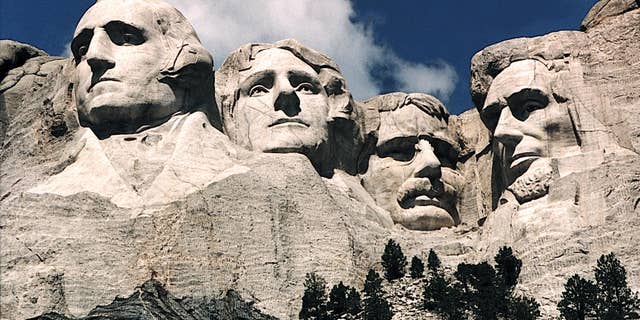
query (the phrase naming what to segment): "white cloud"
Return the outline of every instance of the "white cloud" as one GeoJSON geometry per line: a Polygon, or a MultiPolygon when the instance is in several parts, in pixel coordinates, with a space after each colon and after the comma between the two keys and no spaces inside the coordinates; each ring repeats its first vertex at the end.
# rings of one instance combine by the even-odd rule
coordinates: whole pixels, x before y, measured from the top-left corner
{"type": "Polygon", "coordinates": [[[63,50],[60,55],[63,57],[68,58],[72,56],[72,53],[70,48],[71,44],[71,40],[64,45],[64,46],[63,50]]]}
{"type": "Polygon", "coordinates": [[[355,13],[349,0],[252,0],[248,1],[228,0],[168,0],[174,5],[187,17],[194,26],[205,46],[213,52],[216,65],[220,65],[229,53],[245,43],[254,42],[273,42],[287,38],[294,38],[311,47],[332,57],[340,67],[355,98],[365,99],[380,93],[380,83],[372,77],[371,71],[374,66],[385,66],[385,70],[395,72],[391,76],[398,83],[401,90],[413,92],[425,92],[433,94],[446,102],[454,88],[457,78],[455,70],[444,61],[429,65],[405,61],[391,50],[375,43],[371,30],[349,20],[355,13]]]}
{"type": "Polygon", "coordinates": [[[395,62],[398,68],[396,72],[400,90],[407,92],[419,92],[424,91],[424,88],[428,88],[428,92],[442,98],[446,101],[454,89],[458,78],[455,69],[444,61],[438,61],[437,63],[429,65],[412,63],[400,60],[395,62]]]}

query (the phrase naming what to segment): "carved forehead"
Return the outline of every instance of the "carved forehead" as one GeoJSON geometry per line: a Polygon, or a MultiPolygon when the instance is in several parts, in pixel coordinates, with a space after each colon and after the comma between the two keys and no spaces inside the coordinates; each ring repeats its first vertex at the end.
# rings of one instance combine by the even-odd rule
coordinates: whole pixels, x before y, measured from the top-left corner
{"type": "Polygon", "coordinates": [[[550,93],[551,89],[551,82],[553,79],[553,75],[544,64],[536,60],[529,59],[514,62],[497,75],[491,84],[485,102],[485,106],[492,104],[503,98],[507,98],[513,94],[524,89],[536,89],[545,92],[550,93]]]}
{"type": "Polygon", "coordinates": [[[445,120],[428,113],[423,110],[419,107],[413,104],[409,104],[392,111],[380,112],[380,126],[378,132],[378,140],[377,145],[379,146],[392,139],[404,137],[429,136],[437,138],[445,141],[449,141],[447,132],[448,126],[445,120]]]}
{"type": "MultiPolygon", "coordinates": [[[[112,21],[120,21],[147,30],[157,30],[165,34],[167,30],[161,29],[178,24],[187,24],[186,19],[179,11],[169,4],[160,0],[99,0],[97,3],[88,9],[80,20],[73,35],[77,35],[84,29],[92,29],[96,27],[101,27],[112,21]]],[[[181,30],[184,33],[195,34],[190,25],[181,30]]]]}
{"type": "Polygon", "coordinates": [[[574,31],[559,31],[544,36],[532,38],[519,38],[504,41],[485,48],[473,56],[471,62],[471,76],[470,83],[472,100],[476,108],[480,109],[484,106],[488,91],[496,76],[516,61],[528,59],[535,59],[551,63],[557,61],[580,57],[585,49],[591,47],[585,42],[589,39],[584,32],[574,31]]]}
{"type": "Polygon", "coordinates": [[[264,52],[276,49],[282,50],[288,52],[310,68],[314,70],[312,74],[318,74],[322,86],[336,82],[333,80],[340,79],[344,87],[344,79],[336,63],[329,57],[304,45],[293,39],[286,39],[271,44],[267,43],[250,43],[242,46],[231,53],[216,72],[215,83],[215,93],[218,106],[225,112],[232,112],[234,106],[237,101],[236,95],[240,84],[248,75],[255,73],[256,63],[257,57],[264,52]]]}
{"type": "Polygon", "coordinates": [[[255,59],[251,68],[242,72],[241,73],[241,81],[245,79],[248,76],[266,70],[297,70],[304,71],[312,75],[317,74],[315,70],[306,63],[295,56],[290,51],[278,48],[273,48],[264,50],[255,55],[255,59]]]}

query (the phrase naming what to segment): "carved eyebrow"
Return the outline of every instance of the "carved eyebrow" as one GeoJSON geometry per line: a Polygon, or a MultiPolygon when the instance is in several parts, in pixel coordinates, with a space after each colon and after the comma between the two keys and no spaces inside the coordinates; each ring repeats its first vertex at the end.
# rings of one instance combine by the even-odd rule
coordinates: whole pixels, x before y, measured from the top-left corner
{"type": "Polygon", "coordinates": [[[534,100],[544,104],[548,104],[549,98],[547,94],[543,89],[539,88],[524,88],[511,94],[506,98],[509,105],[513,103],[517,103],[522,102],[528,100],[534,100]]]}
{"type": "Polygon", "coordinates": [[[394,137],[385,141],[379,142],[376,147],[376,150],[379,155],[385,155],[395,149],[405,148],[412,147],[417,143],[418,139],[416,136],[402,136],[398,137],[394,137]]]}
{"type": "Polygon", "coordinates": [[[103,27],[109,36],[112,42],[118,45],[122,45],[126,43],[137,45],[144,43],[147,39],[146,32],[144,28],[131,24],[116,20],[109,22],[103,27]],[[123,36],[126,34],[134,35],[130,37],[128,39],[123,36]]]}
{"type": "Polygon", "coordinates": [[[271,70],[263,70],[250,75],[244,80],[239,84],[239,88],[242,93],[247,94],[254,85],[259,84],[269,88],[271,88],[273,85],[275,77],[275,71],[271,70]]]}
{"type": "Polygon", "coordinates": [[[114,30],[118,29],[128,31],[138,32],[142,35],[145,31],[145,28],[132,24],[118,20],[113,20],[104,25],[104,30],[105,28],[108,32],[110,30],[114,30]]]}
{"type": "Polygon", "coordinates": [[[321,84],[319,80],[317,75],[313,75],[305,71],[299,70],[291,70],[287,72],[287,76],[291,85],[294,87],[302,83],[309,83],[316,87],[321,88],[321,84]]]}

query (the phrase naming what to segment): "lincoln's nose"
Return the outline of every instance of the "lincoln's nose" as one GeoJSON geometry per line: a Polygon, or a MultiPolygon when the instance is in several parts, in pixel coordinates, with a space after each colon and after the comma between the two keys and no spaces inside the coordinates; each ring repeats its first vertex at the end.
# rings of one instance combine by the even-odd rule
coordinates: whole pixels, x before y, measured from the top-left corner
{"type": "Polygon", "coordinates": [[[494,136],[498,141],[504,145],[509,146],[515,146],[522,140],[523,136],[522,132],[519,129],[519,123],[520,121],[515,118],[508,107],[502,108],[502,110],[494,132],[494,136]]]}

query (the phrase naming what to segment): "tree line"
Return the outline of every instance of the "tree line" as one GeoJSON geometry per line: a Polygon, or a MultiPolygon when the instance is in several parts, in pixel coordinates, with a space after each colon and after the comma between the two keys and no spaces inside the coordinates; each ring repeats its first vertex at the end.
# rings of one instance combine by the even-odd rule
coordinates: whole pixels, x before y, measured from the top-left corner
{"type": "MultiPolygon", "coordinates": [[[[429,251],[426,268],[420,257],[414,256],[411,260],[408,276],[414,279],[422,279],[423,293],[421,307],[445,320],[470,319],[487,320],[527,320],[540,318],[540,304],[533,298],[515,292],[523,262],[515,256],[511,248],[506,246],[499,249],[492,264],[485,262],[475,264],[459,263],[454,272],[447,272],[433,248],[429,251]]],[[[573,320],[596,319],[616,320],[629,319],[639,319],[640,301],[637,294],[628,287],[625,269],[614,254],[600,256],[594,269],[595,281],[586,279],[576,274],[567,280],[561,299],[557,306],[561,319],[573,320]]],[[[332,287],[327,296],[327,282],[316,273],[306,274],[300,319],[319,320],[347,319],[390,320],[394,314],[391,304],[385,297],[382,276],[371,268],[367,275],[362,292],[341,282],[332,287]]],[[[381,258],[385,279],[389,282],[405,277],[408,262],[399,244],[389,239],[381,258]]]]}

